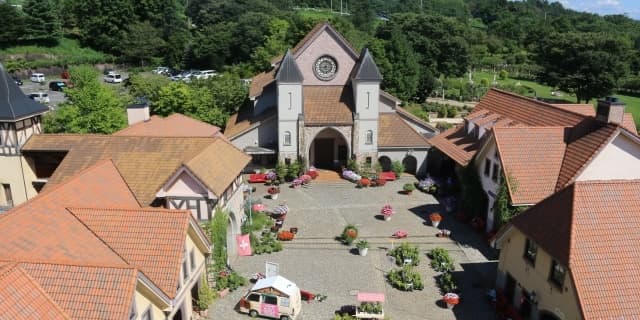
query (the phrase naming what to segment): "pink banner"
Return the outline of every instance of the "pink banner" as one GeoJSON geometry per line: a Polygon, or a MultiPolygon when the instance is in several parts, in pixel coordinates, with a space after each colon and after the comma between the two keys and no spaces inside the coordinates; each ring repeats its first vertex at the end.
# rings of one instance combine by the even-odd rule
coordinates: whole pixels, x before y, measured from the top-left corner
{"type": "Polygon", "coordinates": [[[236,238],[238,251],[238,255],[243,256],[251,256],[252,254],[252,250],[251,248],[249,234],[244,234],[246,235],[237,235],[236,238]]]}
{"type": "Polygon", "coordinates": [[[279,318],[279,314],[278,305],[262,303],[260,306],[261,310],[260,311],[260,315],[263,316],[271,317],[275,318],[279,318]]]}

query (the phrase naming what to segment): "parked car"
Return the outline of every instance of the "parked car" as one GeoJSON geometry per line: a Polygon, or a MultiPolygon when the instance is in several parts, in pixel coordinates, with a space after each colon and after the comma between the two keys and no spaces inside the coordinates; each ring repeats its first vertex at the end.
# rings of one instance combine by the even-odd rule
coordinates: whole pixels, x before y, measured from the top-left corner
{"type": "Polygon", "coordinates": [[[28,95],[28,97],[31,98],[31,99],[44,104],[48,104],[50,101],[48,93],[42,92],[35,92],[28,95]]]}
{"type": "Polygon", "coordinates": [[[67,84],[65,82],[61,81],[51,81],[49,84],[49,89],[52,91],[63,91],[63,89],[67,87],[67,84]]]}
{"type": "Polygon", "coordinates": [[[216,71],[214,70],[205,70],[201,71],[198,71],[194,73],[193,77],[196,79],[208,79],[210,78],[218,75],[216,71]]]}
{"type": "Polygon", "coordinates": [[[43,83],[46,81],[45,76],[43,73],[33,73],[30,78],[31,81],[37,83],[43,83]]]}
{"type": "Polygon", "coordinates": [[[170,73],[170,69],[167,67],[163,67],[159,66],[161,67],[157,67],[154,69],[152,71],[153,74],[166,75],[168,75],[170,73]]]}
{"type": "Polygon", "coordinates": [[[181,74],[182,76],[180,80],[186,82],[191,82],[192,78],[194,78],[195,74],[200,71],[194,70],[190,70],[192,71],[186,71],[181,74]]]}
{"type": "Polygon", "coordinates": [[[104,81],[108,83],[121,83],[123,80],[122,76],[119,74],[114,72],[110,72],[104,77],[104,81]]]}
{"type": "Polygon", "coordinates": [[[23,81],[17,77],[16,76],[12,76],[13,81],[19,86],[22,86],[23,85],[23,81]]]}

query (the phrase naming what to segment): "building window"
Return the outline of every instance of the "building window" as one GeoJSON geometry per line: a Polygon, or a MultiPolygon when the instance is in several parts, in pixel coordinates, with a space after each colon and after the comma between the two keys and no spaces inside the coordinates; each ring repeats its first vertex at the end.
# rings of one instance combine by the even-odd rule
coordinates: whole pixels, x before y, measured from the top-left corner
{"type": "Polygon", "coordinates": [[[373,132],[372,130],[369,130],[366,132],[365,143],[366,144],[370,145],[373,144],[373,132]]]}
{"type": "Polygon", "coordinates": [[[275,296],[267,295],[263,295],[264,303],[267,304],[273,305],[277,305],[277,297],[275,296]]]}
{"type": "Polygon", "coordinates": [[[499,167],[498,163],[494,163],[496,164],[493,164],[493,171],[491,177],[491,178],[494,182],[498,182],[499,167]]]}
{"type": "Polygon", "coordinates": [[[561,289],[564,283],[564,282],[566,271],[565,267],[560,264],[555,260],[553,260],[549,279],[550,281],[561,289]]]}
{"type": "Polygon", "coordinates": [[[133,320],[137,319],[137,313],[135,300],[134,299],[130,313],[129,320],[133,320]]]}
{"type": "Polygon", "coordinates": [[[534,242],[529,239],[526,239],[525,249],[524,254],[524,258],[533,265],[535,265],[535,263],[537,252],[537,246],[534,242]]]}
{"type": "Polygon", "coordinates": [[[367,105],[366,109],[369,109],[370,107],[370,92],[367,92],[367,105]]]}
{"type": "Polygon", "coordinates": [[[491,161],[489,159],[485,159],[484,174],[485,176],[489,177],[490,175],[491,165],[491,161]]]}
{"type": "Polygon", "coordinates": [[[372,163],[372,157],[366,157],[365,161],[368,166],[370,167],[372,163]]]}
{"type": "Polygon", "coordinates": [[[291,132],[289,131],[285,131],[284,136],[284,143],[282,143],[286,146],[291,146],[291,132]]]}
{"type": "Polygon", "coordinates": [[[291,159],[289,158],[285,158],[285,165],[290,165],[291,163],[291,159]]]}
{"type": "Polygon", "coordinates": [[[2,184],[2,188],[4,192],[6,204],[8,206],[13,206],[13,204],[11,188],[10,184],[2,184]]]}
{"type": "Polygon", "coordinates": [[[142,313],[141,320],[153,320],[152,314],[151,311],[151,306],[149,306],[143,314],[142,313]]]}
{"type": "Polygon", "coordinates": [[[288,93],[289,99],[289,104],[288,109],[291,110],[292,108],[292,93],[290,92],[288,93]]]}
{"type": "Polygon", "coordinates": [[[190,252],[190,263],[191,271],[193,271],[194,270],[196,266],[195,255],[195,251],[193,248],[190,252]]]}

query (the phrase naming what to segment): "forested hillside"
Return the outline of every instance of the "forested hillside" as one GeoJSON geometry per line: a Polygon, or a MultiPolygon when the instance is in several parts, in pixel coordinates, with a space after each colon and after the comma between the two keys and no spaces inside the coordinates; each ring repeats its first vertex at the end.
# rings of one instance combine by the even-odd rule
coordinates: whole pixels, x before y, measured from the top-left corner
{"type": "Polygon", "coordinates": [[[640,22],[621,15],[604,17],[565,9],[560,3],[536,0],[522,1],[488,0],[219,0],[23,0],[20,7],[0,2],[0,59],[16,68],[31,68],[29,57],[15,54],[16,46],[36,45],[55,48],[59,44],[77,40],[81,46],[95,50],[116,61],[134,66],[166,65],[177,68],[203,68],[230,71],[242,77],[248,77],[269,67],[272,57],[280,55],[304,36],[318,21],[329,20],[358,49],[368,45],[385,77],[383,85],[387,90],[405,100],[421,101],[436,90],[458,90],[445,95],[468,97],[489,83],[469,83],[456,87],[443,84],[450,78],[463,76],[470,71],[505,72],[511,77],[540,81],[574,94],[578,100],[583,101],[602,96],[617,88],[628,93],[637,93],[640,89],[640,22]]]}

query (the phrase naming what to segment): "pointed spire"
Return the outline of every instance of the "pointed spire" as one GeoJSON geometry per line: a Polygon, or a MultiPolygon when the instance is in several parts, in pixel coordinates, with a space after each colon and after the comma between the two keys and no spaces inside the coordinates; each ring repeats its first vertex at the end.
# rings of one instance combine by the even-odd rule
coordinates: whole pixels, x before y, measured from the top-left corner
{"type": "Polygon", "coordinates": [[[287,51],[279,66],[275,79],[276,81],[284,83],[302,83],[304,78],[293,57],[291,50],[287,50],[287,51]]]}
{"type": "Polygon", "coordinates": [[[18,86],[7,72],[3,65],[0,62],[0,120],[17,120],[34,115],[44,113],[50,109],[46,106],[41,104],[27,97],[18,86]]]}
{"type": "Polygon", "coordinates": [[[382,81],[383,78],[368,49],[369,48],[364,48],[360,56],[359,60],[354,68],[354,73],[352,77],[353,80],[376,81],[382,81]]]}

